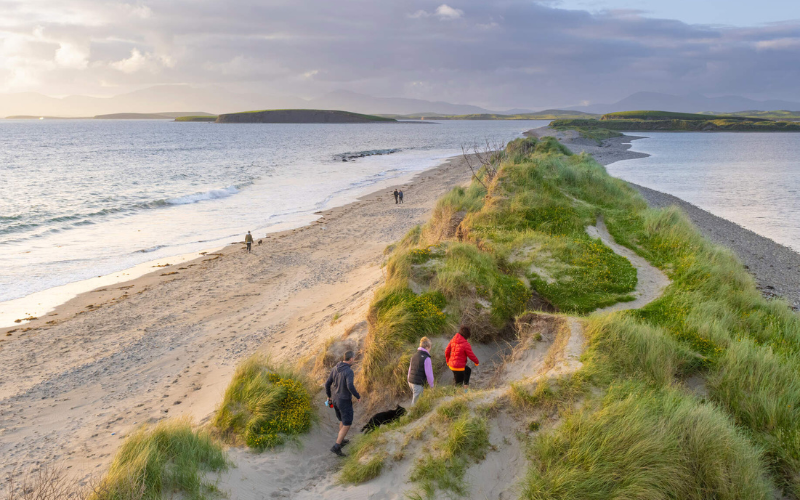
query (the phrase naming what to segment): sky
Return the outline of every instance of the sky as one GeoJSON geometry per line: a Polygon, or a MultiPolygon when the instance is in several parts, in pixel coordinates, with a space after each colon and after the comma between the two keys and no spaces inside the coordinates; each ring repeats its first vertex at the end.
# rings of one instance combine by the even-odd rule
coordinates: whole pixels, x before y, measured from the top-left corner
{"type": "Polygon", "coordinates": [[[405,97],[473,104],[493,109],[516,107],[538,108],[615,101],[640,90],[681,94],[697,92],[712,96],[735,94],[758,99],[800,99],[800,0],[690,0],[492,0],[356,0],[235,0],[0,0],[0,93],[39,92],[53,96],[76,95],[111,96],[159,84],[217,85],[234,92],[263,93],[311,98],[339,89],[386,97],[405,97]]]}

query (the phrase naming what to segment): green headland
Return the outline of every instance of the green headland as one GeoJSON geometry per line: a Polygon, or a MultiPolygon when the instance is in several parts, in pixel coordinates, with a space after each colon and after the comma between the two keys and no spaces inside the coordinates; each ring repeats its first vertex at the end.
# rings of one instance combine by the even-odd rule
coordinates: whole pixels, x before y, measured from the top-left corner
{"type": "Polygon", "coordinates": [[[284,110],[262,110],[223,114],[219,115],[216,120],[217,123],[362,123],[385,122],[396,122],[396,120],[379,116],[332,110],[298,109],[286,109],[284,110]]]}

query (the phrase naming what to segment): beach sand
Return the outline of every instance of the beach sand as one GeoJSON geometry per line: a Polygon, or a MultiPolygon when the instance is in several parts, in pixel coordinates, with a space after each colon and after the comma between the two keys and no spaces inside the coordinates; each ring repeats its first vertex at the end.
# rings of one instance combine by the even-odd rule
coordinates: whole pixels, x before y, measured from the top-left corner
{"type": "Polygon", "coordinates": [[[80,295],[44,317],[0,330],[0,449],[2,477],[53,464],[66,468],[71,476],[84,479],[104,472],[123,439],[140,424],[178,416],[189,416],[197,423],[206,423],[219,403],[237,362],[257,352],[269,353],[276,361],[295,362],[316,353],[325,340],[351,329],[362,335],[367,327],[364,321],[373,290],[383,281],[382,263],[386,246],[401,238],[412,226],[426,222],[437,199],[455,185],[466,184],[471,174],[461,158],[454,158],[402,185],[406,203],[397,206],[389,189],[370,194],[351,204],[324,212],[319,220],[302,228],[254,238],[263,242],[248,255],[240,243],[183,264],[161,268],[145,276],[80,295]]]}

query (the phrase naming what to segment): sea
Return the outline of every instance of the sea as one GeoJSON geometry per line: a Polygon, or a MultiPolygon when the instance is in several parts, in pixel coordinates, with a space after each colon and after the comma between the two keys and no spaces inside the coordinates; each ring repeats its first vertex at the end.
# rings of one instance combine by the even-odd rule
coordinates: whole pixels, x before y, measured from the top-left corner
{"type": "Polygon", "coordinates": [[[0,120],[0,326],[8,326],[21,316],[41,314],[81,292],[152,271],[154,266],[196,258],[199,252],[242,240],[248,230],[257,236],[306,224],[318,217],[314,212],[345,204],[377,189],[393,187],[461,152],[461,145],[512,140],[530,129],[546,125],[548,121],[460,121],[353,124],[236,124],[186,123],[158,120],[0,120]]]}
{"type": "Polygon", "coordinates": [[[639,134],[648,136],[632,142],[632,150],[649,154],[646,158],[622,161],[609,165],[607,169],[610,174],[636,184],[676,196],[722,218],[729,220],[796,251],[800,251],[800,133],[748,133],[742,132],[720,133],[688,133],[648,132],[639,134]]]}

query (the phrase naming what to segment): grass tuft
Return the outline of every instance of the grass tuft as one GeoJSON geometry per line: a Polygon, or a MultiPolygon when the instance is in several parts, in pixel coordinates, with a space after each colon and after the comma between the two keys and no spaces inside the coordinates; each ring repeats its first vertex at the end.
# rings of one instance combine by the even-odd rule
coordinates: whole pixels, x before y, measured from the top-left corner
{"type": "Polygon", "coordinates": [[[309,431],[315,414],[312,408],[308,381],[296,371],[288,368],[273,365],[266,357],[253,356],[238,367],[224,397],[223,402],[212,423],[228,440],[242,441],[253,449],[262,450],[284,444],[287,440],[309,431]]]}
{"type": "Polygon", "coordinates": [[[226,470],[228,466],[226,454],[207,432],[193,430],[189,420],[165,420],[152,427],[144,426],[127,438],[118,451],[107,474],[102,479],[92,500],[116,500],[161,499],[164,495],[179,491],[187,498],[199,500],[212,496],[218,496],[219,492],[213,484],[202,479],[205,472],[226,470]]]}

